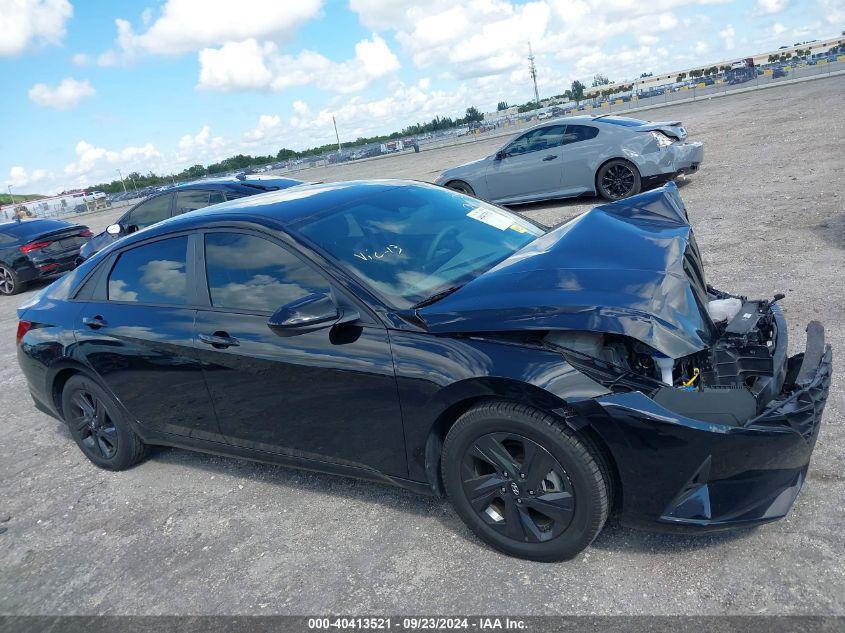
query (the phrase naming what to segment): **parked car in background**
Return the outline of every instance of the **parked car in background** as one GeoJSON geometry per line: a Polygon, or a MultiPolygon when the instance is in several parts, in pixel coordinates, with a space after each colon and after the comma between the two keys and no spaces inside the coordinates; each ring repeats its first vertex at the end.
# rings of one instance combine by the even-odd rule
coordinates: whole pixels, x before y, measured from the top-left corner
{"type": "MultiPolygon", "coordinates": [[[[686,532],[748,527],[785,517],[804,483],[830,385],[833,355],[819,323],[808,325],[806,352],[788,357],[787,323],[775,300],[739,298],[709,287],[685,208],[674,184],[591,210],[550,232],[504,209],[443,188],[407,180],[320,184],[231,202],[168,220],[110,246],[18,310],[17,357],[37,408],[67,423],[70,436],[93,464],[113,471],[128,468],[142,460],[149,444],[162,444],[360,477],[449,497],[457,513],[483,541],[511,555],[546,561],[573,558],[595,538],[613,509],[625,525],[686,532]]],[[[126,477],[109,485],[133,485],[126,477]]]]}
{"type": "Polygon", "coordinates": [[[81,247],[92,235],[89,227],[55,219],[27,219],[0,223],[0,295],[12,295],[21,292],[29,282],[50,277],[65,272],[74,268],[81,247]]]}
{"type": "Polygon", "coordinates": [[[788,74],[786,70],[781,66],[776,66],[772,72],[772,78],[779,78],[786,77],[788,74]]]}
{"type": "Polygon", "coordinates": [[[91,238],[82,248],[79,254],[78,262],[80,263],[109,244],[124,236],[145,228],[168,218],[190,211],[242,197],[283,189],[304,184],[304,181],[288,178],[257,176],[242,176],[201,180],[164,188],[131,208],[119,219],[104,231],[91,238]]]}
{"type": "Polygon", "coordinates": [[[686,141],[687,132],[679,121],[654,123],[631,118],[604,115],[595,117],[580,116],[536,126],[512,139],[492,156],[444,171],[435,183],[500,204],[513,204],[588,194],[598,194],[609,200],[618,200],[638,193],[644,188],[665,182],[682,173],[692,173],[698,170],[703,159],[703,144],[686,141]]]}

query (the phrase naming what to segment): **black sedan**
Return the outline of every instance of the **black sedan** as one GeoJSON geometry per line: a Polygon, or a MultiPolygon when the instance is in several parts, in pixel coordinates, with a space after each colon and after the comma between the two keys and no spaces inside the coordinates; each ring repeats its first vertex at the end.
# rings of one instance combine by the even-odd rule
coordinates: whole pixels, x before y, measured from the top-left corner
{"type": "Polygon", "coordinates": [[[593,540],[612,511],[627,525],[694,531],[753,525],[784,517],[799,493],[816,439],[831,378],[831,352],[820,324],[810,323],[806,353],[787,357],[786,323],[776,301],[732,296],[708,287],[685,209],[674,185],[599,207],[549,232],[512,213],[447,189],[412,182],[380,181],[313,185],[230,202],[165,221],[108,247],[19,309],[18,358],[37,408],[65,421],[78,446],[95,465],[118,471],[139,462],[150,444],[168,445],[362,477],[450,497],[457,512],[481,539],[509,554],[543,561],[572,558],[593,540]]]}
{"type": "Polygon", "coordinates": [[[29,282],[54,276],[74,268],[81,247],[92,235],[88,227],[54,219],[32,219],[30,220],[16,220],[0,224],[0,295],[11,295],[21,292],[29,282]]]}
{"type": "Polygon", "coordinates": [[[301,180],[268,176],[233,176],[194,181],[173,186],[146,198],[131,208],[114,223],[88,241],[81,249],[79,262],[83,261],[109,244],[124,236],[145,228],[170,217],[230,200],[306,184],[301,180]]]}

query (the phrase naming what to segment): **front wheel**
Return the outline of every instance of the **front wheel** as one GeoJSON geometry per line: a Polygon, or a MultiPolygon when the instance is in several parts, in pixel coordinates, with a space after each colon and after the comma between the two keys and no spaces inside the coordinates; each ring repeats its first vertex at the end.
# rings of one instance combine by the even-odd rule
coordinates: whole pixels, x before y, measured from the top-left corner
{"type": "Polygon", "coordinates": [[[641,189],[641,180],[639,172],[634,164],[624,159],[615,159],[608,162],[601,167],[597,174],[596,180],[598,192],[601,196],[610,201],[616,201],[638,194],[641,189]]]}
{"type": "Polygon", "coordinates": [[[461,181],[451,181],[446,184],[446,187],[455,191],[469,195],[475,197],[475,193],[473,189],[468,183],[461,181]]]}
{"type": "Polygon", "coordinates": [[[505,402],[490,402],[474,407],[460,417],[447,435],[442,452],[442,475],[445,488],[456,511],[477,536],[490,545],[509,555],[540,561],[557,561],[573,558],[593,541],[605,523],[610,507],[611,481],[603,458],[586,438],[581,438],[551,415],[523,405],[505,402]]]}

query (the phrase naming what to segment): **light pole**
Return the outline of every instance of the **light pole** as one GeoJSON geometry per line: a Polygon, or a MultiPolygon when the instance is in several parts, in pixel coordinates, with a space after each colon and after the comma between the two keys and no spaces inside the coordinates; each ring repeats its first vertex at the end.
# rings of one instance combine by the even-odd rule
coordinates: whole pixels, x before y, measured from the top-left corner
{"type": "Polygon", "coordinates": [[[336,137],[338,148],[338,152],[340,153],[342,149],[337,128],[336,121],[334,115],[332,117],[334,128],[335,134],[336,132],[336,137]]]}
{"type": "Polygon", "coordinates": [[[119,175],[124,191],[124,193],[127,193],[126,185],[124,180],[120,169],[118,169],[116,170],[119,175]]]}
{"type": "Polygon", "coordinates": [[[9,191],[10,199],[11,204],[14,205],[14,199],[11,188],[11,185],[7,185],[8,191],[9,191]]]}

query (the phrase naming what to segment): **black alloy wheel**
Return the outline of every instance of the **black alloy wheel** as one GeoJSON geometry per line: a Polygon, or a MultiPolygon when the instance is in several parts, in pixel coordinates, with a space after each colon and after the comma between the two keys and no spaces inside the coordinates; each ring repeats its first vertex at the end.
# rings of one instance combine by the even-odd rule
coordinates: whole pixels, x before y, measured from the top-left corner
{"type": "Polygon", "coordinates": [[[67,413],[69,422],[79,436],[83,451],[90,458],[103,458],[107,460],[113,458],[117,451],[119,439],[117,430],[106,409],[105,405],[96,395],[85,389],[77,389],[70,400],[71,408],[67,413]]]}
{"type": "Polygon", "coordinates": [[[533,440],[512,433],[489,433],[478,438],[466,449],[463,460],[462,481],[464,492],[478,515],[486,524],[514,540],[534,543],[547,541],[560,535],[571,523],[575,507],[575,494],[568,476],[559,462],[545,449],[533,440]]]}
{"type": "Polygon", "coordinates": [[[620,200],[639,193],[641,186],[641,181],[637,168],[627,161],[619,159],[608,162],[600,169],[597,180],[600,195],[611,201],[620,200]]]}
{"type": "Polygon", "coordinates": [[[4,266],[0,266],[0,294],[5,295],[13,295],[20,291],[21,287],[18,278],[14,271],[4,266]]]}
{"type": "Polygon", "coordinates": [[[611,471],[608,459],[588,435],[576,433],[556,416],[520,403],[504,401],[487,401],[474,406],[458,418],[446,436],[441,454],[441,471],[444,488],[458,514],[472,531],[484,542],[509,555],[540,561],[558,561],[573,558],[593,541],[606,521],[613,496],[611,471]]]}
{"type": "Polygon", "coordinates": [[[98,383],[84,374],[75,374],[65,384],[62,393],[62,416],[74,440],[87,458],[97,466],[111,470],[122,470],[128,468],[142,460],[146,453],[146,446],[127,421],[114,398],[98,383]]]}

